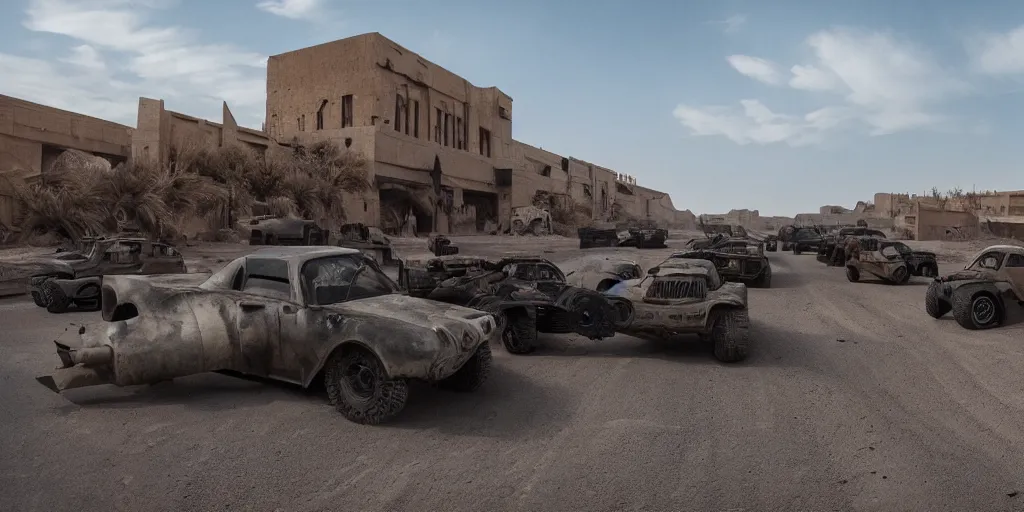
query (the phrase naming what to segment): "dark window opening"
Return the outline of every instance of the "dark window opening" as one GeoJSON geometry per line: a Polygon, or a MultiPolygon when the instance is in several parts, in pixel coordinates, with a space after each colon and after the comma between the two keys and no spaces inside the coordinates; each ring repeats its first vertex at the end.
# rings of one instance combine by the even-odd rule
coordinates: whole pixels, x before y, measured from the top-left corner
{"type": "Polygon", "coordinates": [[[550,165],[546,165],[541,169],[540,173],[542,176],[549,177],[551,176],[551,172],[552,168],[550,165]]]}
{"type": "Polygon", "coordinates": [[[463,129],[463,121],[461,117],[456,117],[455,122],[455,131],[456,147],[461,150],[464,149],[464,142],[462,137],[463,129]]]}
{"type": "Polygon", "coordinates": [[[418,100],[412,100],[413,118],[413,136],[419,139],[420,111],[420,105],[418,100]]]}
{"type": "Polygon", "coordinates": [[[440,108],[436,108],[435,118],[434,137],[434,141],[441,143],[442,139],[441,132],[442,134],[442,120],[443,114],[440,108]]]}
{"type": "Polygon", "coordinates": [[[324,130],[324,110],[328,102],[325,98],[321,103],[317,111],[316,118],[316,130],[324,130]]]}
{"type": "Polygon", "coordinates": [[[561,161],[561,167],[562,171],[568,172],[569,170],[569,162],[568,158],[562,158],[561,161]]]}
{"type": "Polygon", "coordinates": [[[451,115],[446,113],[445,112],[443,119],[443,128],[444,132],[443,137],[443,143],[446,147],[450,146],[450,133],[451,115]]]}
{"type": "Polygon", "coordinates": [[[406,107],[404,98],[400,95],[396,95],[395,109],[394,120],[394,129],[399,132],[403,131],[402,130],[402,116],[404,111],[406,107]]]}
{"type": "Polygon", "coordinates": [[[344,128],[353,126],[353,95],[345,95],[342,97],[341,110],[341,114],[342,118],[341,127],[344,128]]]}
{"type": "Polygon", "coordinates": [[[479,132],[480,138],[480,154],[489,158],[491,157],[491,136],[490,131],[486,129],[481,127],[479,132]]]}
{"type": "Polygon", "coordinates": [[[463,131],[462,135],[463,145],[463,149],[469,151],[469,141],[470,107],[468,103],[464,103],[464,108],[463,108],[465,119],[463,123],[463,131]]]}
{"type": "Polygon", "coordinates": [[[1020,267],[1024,267],[1024,255],[1016,254],[1010,254],[1006,262],[1006,266],[1015,268],[1020,267]]]}

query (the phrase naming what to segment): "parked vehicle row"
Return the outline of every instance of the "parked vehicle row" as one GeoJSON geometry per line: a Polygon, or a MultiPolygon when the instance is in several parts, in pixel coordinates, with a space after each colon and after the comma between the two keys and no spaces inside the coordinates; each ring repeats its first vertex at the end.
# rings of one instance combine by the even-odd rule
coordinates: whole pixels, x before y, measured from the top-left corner
{"type": "Polygon", "coordinates": [[[36,380],[56,392],[103,384],[123,386],[146,384],[209,371],[237,373],[308,386],[323,383],[331,403],[350,421],[372,424],[382,422],[401,412],[408,397],[408,381],[419,380],[457,391],[475,391],[486,381],[492,362],[489,340],[499,341],[511,354],[527,354],[538,348],[538,333],[576,333],[597,341],[619,333],[658,338],[693,333],[712,344],[714,356],[727,363],[744,359],[750,344],[746,286],[724,281],[712,261],[675,255],[645,272],[634,262],[595,257],[585,258],[567,273],[549,260],[524,254],[490,259],[451,255],[403,264],[397,283],[387,276],[374,258],[354,248],[294,247],[266,247],[232,261],[213,275],[108,275],[101,278],[100,305],[103,324],[80,329],[80,343],[54,342],[62,367],[36,380]]]}

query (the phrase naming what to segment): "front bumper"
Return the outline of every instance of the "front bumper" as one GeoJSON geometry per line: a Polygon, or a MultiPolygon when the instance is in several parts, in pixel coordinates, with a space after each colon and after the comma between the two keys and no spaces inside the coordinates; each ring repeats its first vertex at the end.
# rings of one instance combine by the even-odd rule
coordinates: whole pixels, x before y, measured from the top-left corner
{"type": "Polygon", "coordinates": [[[688,304],[669,304],[665,305],[642,302],[635,302],[634,307],[634,314],[632,323],[627,327],[620,329],[621,333],[636,335],[649,335],[670,336],[676,334],[690,334],[707,332],[707,325],[708,307],[695,307],[699,302],[688,304]]]}

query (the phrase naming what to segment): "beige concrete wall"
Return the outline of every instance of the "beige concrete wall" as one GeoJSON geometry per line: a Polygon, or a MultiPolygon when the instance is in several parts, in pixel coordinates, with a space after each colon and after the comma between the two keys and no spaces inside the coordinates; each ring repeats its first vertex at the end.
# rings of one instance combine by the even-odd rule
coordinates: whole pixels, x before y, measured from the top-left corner
{"type": "Polygon", "coordinates": [[[937,240],[967,238],[975,238],[978,234],[979,221],[976,215],[967,212],[947,211],[934,210],[927,208],[918,208],[916,214],[916,220],[915,239],[924,241],[929,240],[937,240]]]}

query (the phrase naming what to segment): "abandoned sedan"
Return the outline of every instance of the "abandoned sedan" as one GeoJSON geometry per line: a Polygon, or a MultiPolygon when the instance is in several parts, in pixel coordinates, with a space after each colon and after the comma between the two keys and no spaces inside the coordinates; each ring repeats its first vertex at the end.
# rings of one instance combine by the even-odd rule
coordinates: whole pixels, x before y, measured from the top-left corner
{"type": "MultiPolygon", "coordinates": [[[[546,259],[529,256],[511,256],[495,260],[480,259],[468,265],[480,265],[480,270],[474,271],[450,266],[443,270],[459,277],[450,277],[441,282],[426,296],[430,299],[479,309],[495,314],[499,319],[503,343],[507,351],[514,354],[526,354],[536,350],[538,332],[556,334],[577,333],[592,339],[601,339],[614,335],[618,327],[632,320],[632,306],[628,301],[607,297],[595,291],[568,285],[566,277],[558,267],[546,259]]],[[[425,283],[428,275],[410,269],[408,283],[425,283]],[[412,277],[414,272],[424,277],[412,277]]],[[[431,279],[438,276],[437,269],[431,279]]]]}
{"type": "Polygon", "coordinates": [[[631,324],[619,328],[619,332],[643,338],[664,338],[682,334],[694,334],[712,342],[715,357],[724,362],[735,362],[746,358],[749,350],[749,319],[747,305],[747,290],[745,284],[723,282],[712,262],[701,259],[670,258],[658,266],[649,269],[647,277],[623,282],[606,293],[630,300],[635,310],[631,324]]]}
{"type": "Polygon", "coordinates": [[[349,420],[372,425],[394,416],[406,405],[408,379],[427,380],[458,391],[477,390],[489,373],[491,355],[488,340],[495,331],[495,319],[485,312],[404,296],[373,260],[352,249],[321,247],[281,247],[265,249],[235,260],[197,286],[133,276],[112,276],[102,282],[102,317],[108,323],[99,330],[82,329],[82,346],[74,348],[57,343],[57,351],[64,367],[38,380],[55,391],[107,383],[123,386],[146,384],[209,371],[229,371],[309,386],[323,381],[332,404],[349,420]]]}
{"type": "Polygon", "coordinates": [[[996,245],[980,251],[963,270],[933,280],[928,287],[925,298],[925,309],[932,318],[940,318],[951,311],[958,324],[966,329],[976,330],[992,328],[1002,324],[1006,316],[1008,302],[1015,301],[1024,306],[1024,246],[996,245]]]}

